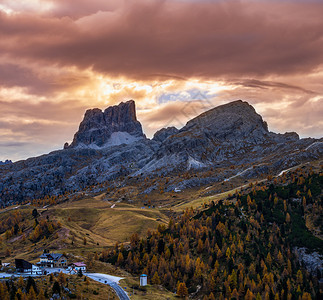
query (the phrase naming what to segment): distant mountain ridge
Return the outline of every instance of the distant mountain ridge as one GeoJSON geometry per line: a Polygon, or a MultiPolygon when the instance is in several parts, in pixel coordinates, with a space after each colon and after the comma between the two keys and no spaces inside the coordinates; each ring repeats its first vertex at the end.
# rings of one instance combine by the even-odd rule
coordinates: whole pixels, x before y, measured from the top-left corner
{"type": "Polygon", "coordinates": [[[12,163],[12,161],[10,160],[6,160],[3,162],[4,161],[0,161],[0,165],[3,165],[12,163]]]}
{"type": "Polygon", "coordinates": [[[166,176],[170,178],[166,190],[183,189],[225,180],[242,175],[245,179],[276,173],[304,162],[321,159],[323,154],[323,139],[301,138],[295,133],[278,134],[268,131],[267,124],[251,105],[246,102],[239,100],[216,107],[194,118],[179,130],[174,127],[164,128],[156,132],[153,139],[147,139],[142,131],[142,127],[136,116],[135,102],[131,100],[103,110],[93,109],[87,110],[71,145],[65,144],[64,149],[40,156],[0,167],[0,203],[4,204],[52,195],[62,194],[68,191],[79,191],[91,185],[108,182],[120,186],[126,186],[134,177],[137,185],[145,181],[145,189],[141,193],[149,193],[158,187],[158,180],[145,180],[166,176]],[[187,179],[179,179],[185,171],[197,175],[187,179]]]}

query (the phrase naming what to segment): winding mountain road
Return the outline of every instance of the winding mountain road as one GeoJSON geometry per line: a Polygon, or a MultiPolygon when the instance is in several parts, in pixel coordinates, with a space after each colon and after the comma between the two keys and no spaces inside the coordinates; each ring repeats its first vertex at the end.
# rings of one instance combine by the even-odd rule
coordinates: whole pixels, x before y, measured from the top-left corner
{"type": "Polygon", "coordinates": [[[130,300],[129,296],[127,294],[123,289],[123,288],[118,285],[118,281],[123,278],[108,275],[104,274],[96,273],[86,273],[85,275],[90,278],[101,283],[106,284],[113,288],[120,300],[130,300]]]}

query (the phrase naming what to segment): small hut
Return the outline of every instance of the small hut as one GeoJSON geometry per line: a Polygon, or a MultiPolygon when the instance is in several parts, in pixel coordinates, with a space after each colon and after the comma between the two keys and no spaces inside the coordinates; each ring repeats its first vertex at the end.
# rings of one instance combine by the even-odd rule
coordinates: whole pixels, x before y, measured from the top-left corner
{"type": "Polygon", "coordinates": [[[147,280],[148,276],[146,274],[142,274],[141,276],[140,274],[140,286],[146,286],[147,284],[147,280]]]}

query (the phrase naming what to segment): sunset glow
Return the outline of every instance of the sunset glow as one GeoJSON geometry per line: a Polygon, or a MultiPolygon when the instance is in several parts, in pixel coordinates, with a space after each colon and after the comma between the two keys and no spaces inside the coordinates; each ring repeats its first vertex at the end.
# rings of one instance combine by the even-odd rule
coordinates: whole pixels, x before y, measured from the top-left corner
{"type": "Polygon", "coordinates": [[[268,123],[270,130],[277,132],[296,131],[303,137],[322,137],[323,128],[323,1],[220,1],[192,1],[168,0],[164,1],[64,0],[5,1],[0,2],[0,160],[10,159],[17,160],[62,148],[64,142],[72,140],[86,109],[96,107],[103,108],[133,98],[136,102],[138,118],[143,125],[146,134],[149,138],[161,127],[172,125],[182,127],[188,119],[214,106],[238,99],[242,99],[252,104],[268,123]]]}

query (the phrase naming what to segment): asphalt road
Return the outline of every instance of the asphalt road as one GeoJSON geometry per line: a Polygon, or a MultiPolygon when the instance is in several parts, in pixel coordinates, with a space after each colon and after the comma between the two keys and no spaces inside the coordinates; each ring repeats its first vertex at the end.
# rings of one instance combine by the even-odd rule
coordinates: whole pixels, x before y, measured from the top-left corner
{"type": "Polygon", "coordinates": [[[94,280],[108,285],[114,289],[116,293],[120,300],[130,300],[129,296],[127,294],[123,289],[123,288],[118,285],[117,282],[118,281],[112,281],[114,277],[108,278],[111,277],[104,274],[94,273],[86,273],[85,275],[90,278],[94,280]]]}

